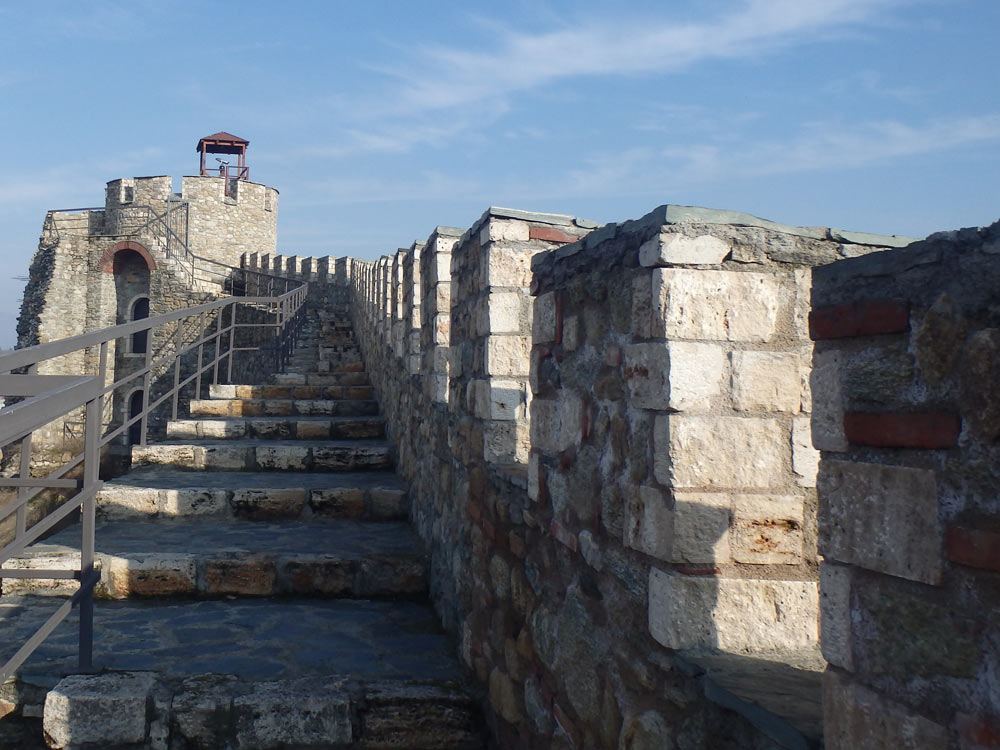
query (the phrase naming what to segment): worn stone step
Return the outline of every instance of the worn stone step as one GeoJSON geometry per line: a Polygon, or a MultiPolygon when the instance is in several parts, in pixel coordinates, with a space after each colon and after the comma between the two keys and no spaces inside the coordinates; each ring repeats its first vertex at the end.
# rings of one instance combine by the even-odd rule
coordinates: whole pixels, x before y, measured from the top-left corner
{"type": "Polygon", "coordinates": [[[378,402],[374,400],[348,399],[341,400],[280,398],[276,399],[192,399],[190,403],[190,417],[225,417],[315,415],[342,416],[369,416],[379,414],[378,402]]]}
{"type": "Polygon", "coordinates": [[[197,473],[158,466],[142,466],[121,477],[107,482],[96,498],[99,517],[110,519],[192,516],[209,517],[230,516],[255,520],[326,518],[384,521],[407,519],[409,506],[407,484],[394,473],[381,471],[329,473],[315,472],[298,472],[292,475],[275,472],[211,472],[197,473]]]}
{"type": "Polygon", "coordinates": [[[290,385],[211,385],[209,393],[211,399],[302,399],[306,400],[333,399],[374,400],[374,390],[371,385],[330,385],[324,386],[290,385]]]}
{"type": "Polygon", "coordinates": [[[295,417],[231,417],[220,419],[203,419],[173,420],[167,423],[166,434],[168,438],[253,438],[286,440],[349,439],[380,438],[384,436],[385,423],[381,417],[338,417],[334,418],[299,416],[295,417]]]}
{"type": "MultiPolygon", "coordinates": [[[[336,599],[261,600],[150,600],[97,601],[95,608],[95,662],[104,674],[75,676],[77,609],[26,663],[4,697],[10,698],[14,711],[4,721],[23,715],[42,716],[52,748],[87,743],[89,747],[111,748],[122,745],[162,750],[172,746],[198,750],[356,747],[469,749],[484,747],[482,723],[449,639],[441,632],[432,608],[419,602],[336,599]],[[345,736],[355,740],[354,744],[333,744],[345,736]]],[[[12,596],[0,603],[0,656],[6,658],[61,602],[50,597],[12,596]]],[[[46,747],[39,728],[18,747],[46,747]]]]}
{"type": "MultiPolygon", "coordinates": [[[[184,518],[180,519],[122,520],[99,524],[96,533],[96,549],[102,577],[96,589],[98,595],[117,599],[133,596],[269,596],[286,594],[361,597],[414,596],[427,592],[426,564],[418,537],[405,522],[382,523],[351,521],[304,522],[300,521],[256,522],[237,519],[184,518]]],[[[7,561],[7,568],[72,569],[79,567],[79,527],[70,527],[27,549],[23,555],[7,561]]],[[[78,586],[73,580],[8,579],[3,580],[3,593],[71,594],[78,586]]]]}
{"type": "Polygon", "coordinates": [[[369,469],[387,470],[392,467],[392,450],[388,442],[372,440],[336,441],[298,441],[198,440],[200,441],[167,442],[132,448],[132,466],[153,465],[164,465],[191,471],[215,470],[222,471],[355,471],[369,469]]]}
{"type": "Polygon", "coordinates": [[[357,384],[366,385],[371,384],[363,368],[356,371],[309,374],[299,373],[280,373],[273,376],[274,383],[280,385],[305,385],[324,386],[357,384]]]}

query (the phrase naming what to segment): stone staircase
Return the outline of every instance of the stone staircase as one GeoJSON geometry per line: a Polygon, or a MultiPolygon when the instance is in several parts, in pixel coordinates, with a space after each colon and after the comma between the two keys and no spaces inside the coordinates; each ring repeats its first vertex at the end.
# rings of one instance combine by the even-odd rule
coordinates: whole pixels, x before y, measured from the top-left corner
{"type": "MultiPolygon", "coordinates": [[[[101,572],[95,618],[95,659],[104,673],[74,676],[75,614],[51,636],[0,695],[0,747],[41,747],[37,721],[41,716],[50,747],[184,749],[203,748],[481,748],[484,742],[476,702],[469,696],[453,643],[442,632],[427,599],[427,567],[418,539],[407,523],[407,486],[392,470],[392,449],[384,438],[384,425],[350,328],[345,308],[312,310],[290,368],[267,385],[213,385],[207,399],[191,401],[189,418],[169,423],[165,442],[134,448],[131,472],[106,484],[98,499],[97,553],[101,572]]],[[[75,582],[7,579],[0,602],[0,630],[9,649],[77,586],[75,582]]],[[[67,568],[77,565],[79,530],[72,526],[35,545],[10,567],[67,568]]]]}

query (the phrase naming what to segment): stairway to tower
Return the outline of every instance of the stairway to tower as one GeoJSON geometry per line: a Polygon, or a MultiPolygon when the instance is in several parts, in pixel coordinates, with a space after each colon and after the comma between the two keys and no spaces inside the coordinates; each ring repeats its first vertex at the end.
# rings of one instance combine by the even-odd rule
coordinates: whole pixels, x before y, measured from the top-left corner
{"type": "MultiPolygon", "coordinates": [[[[455,646],[442,631],[427,597],[427,567],[420,541],[409,526],[407,486],[393,471],[393,452],[344,307],[313,306],[288,369],[268,383],[212,386],[206,399],[191,401],[189,418],[169,422],[165,441],[133,449],[132,471],[106,483],[98,498],[97,554],[101,573],[95,616],[95,658],[100,674],[75,676],[75,614],[26,663],[15,680],[0,688],[0,716],[10,710],[17,736],[0,721],[0,746],[42,748],[36,723],[41,716],[49,747],[185,749],[204,748],[483,748],[479,713],[457,661],[455,646]]],[[[8,579],[0,605],[0,629],[13,644],[76,587],[75,582],[8,579]]],[[[78,529],[68,528],[35,545],[10,567],[71,568],[78,564],[78,529]]]]}

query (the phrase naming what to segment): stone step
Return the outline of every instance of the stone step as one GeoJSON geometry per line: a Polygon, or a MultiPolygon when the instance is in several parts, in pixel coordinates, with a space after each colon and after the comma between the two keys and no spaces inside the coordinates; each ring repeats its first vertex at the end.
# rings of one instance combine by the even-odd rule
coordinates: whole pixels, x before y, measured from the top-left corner
{"type": "Polygon", "coordinates": [[[290,385],[211,385],[209,393],[211,399],[303,399],[307,400],[324,399],[374,400],[374,390],[370,384],[363,385],[330,385],[324,386],[290,385]]]}
{"type": "Polygon", "coordinates": [[[312,374],[294,373],[280,373],[273,376],[274,383],[278,385],[295,385],[328,386],[356,384],[369,386],[370,382],[363,369],[350,372],[337,372],[312,374]]]}
{"type": "Polygon", "coordinates": [[[342,416],[370,416],[379,414],[379,406],[376,400],[346,399],[341,400],[319,399],[192,399],[190,403],[190,417],[225,417],[315,415],[342,416]]]}
{"type": "Polygon", "coordinates": [[[171,439],[188,438],[252,438],[288,440],[363,439],[384,437],[385,423],[381,417],[342,417],[332,418],[299,416],[301,417],[277,417],[263,418],[233,417],[221,419],[201,419],[173,420],[167,423],[166,436],[171,439]]]}
{"type": "Polygon", "coordinates": [[[386,470],[392,468],[392,450],[388,442],[372,440],[338,441],[334,440],[302,442],[294,441],[224,440],[198,440],[200,441],[168,442],[132,447],[132,465],[136,467],[144,465],[162,465],[190,471],[316,471],[325,472],[356,471],[369,469],[386,470]]]}
{"type": "Polygon", "coordinates": [[[409,507],[406,483],[394,473],[377,471],[332,473],[298,472],[291,475],[274,472],[213,472],[197,473],[154,466],[144,466],[116,479],[107,481],[97,497],[98,516],[109,519],[192,516],[206,517],[231,516],[254,520],[294,519],[315,517],[381,521],[406,519],[409,507]]]}
{"type": "MultiPolygon", "coordinates": [[[[442,633],[432,607],[418,602],[335,599],[149,600],[97,601],[95,608],[95,663],[104,674],[76,676],[77,609],[32,656],[9,687],[13,713],[4,720],[43,715],[51,747],[145,747],[149,750],[247,748],[265,750],[343,747],[471,749],[485,747],[485,733],[475,700],[470,697],[450,639],[442,633]]],[[[4,659],[62,602],[51,597],[11,596],[0,603],[0,632],[4,632],[4,659]]],[[[10,748],[47,747],[36,724],[35,734],[10,748]]]]}
{"type": "MultiPolygon", "coordinates": [[[[96,531],[96,550],[102,577],[95,591],[101,597],[126,598],[133,596],[226,596],[320,595],[362,598],[423,595],[427,589],[427,571],[419,540],[406,522],[316,521],[253,522],[240,519],[181,518],[146,520],[122,520],[100,524],[96,531]]],[[[74,525],[27,549],[23,555],[8,561],[4,566],[15,569],[78,569],[80,528],[74,525]]],[[[75,580],[3,579],[3,593],[69,595],[79,587],[75,580]]]]}

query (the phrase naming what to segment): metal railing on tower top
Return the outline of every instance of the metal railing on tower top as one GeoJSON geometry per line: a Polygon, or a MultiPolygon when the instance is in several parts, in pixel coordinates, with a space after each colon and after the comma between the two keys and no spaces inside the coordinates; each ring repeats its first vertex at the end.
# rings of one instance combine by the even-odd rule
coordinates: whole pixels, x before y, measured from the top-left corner
{"type": "Polygon", "coordinates": [[[0,412],[0,446],[15,475],[0,477],[0,492],[7,495],[0,504],[0,578],[76,579],[81,586],[0,669],[0,685],[13,674],[74,607],[80,605],[79,667],[90,669],[93,649],[93,596],[100,574],[94,568],[96,495],[101,486],[98,470],[102,449],[116,441],[146,443],[152,419],[177,419],[182,400],[201,397],[203,386],[246,377],[250,370],[281,371],[291,355],[304,315],[308,285],[301,281],[229,267],[228,292],[234,294],[208,303],[19,350],[0,356],[0,394],[9,402],[0,412]],[[1,567],[79,509],[81,520],[80,564],[75,571],[1,567]],[[83,417],[82,444],[72,446],[74,456],[43,476],[32,476],[32,435],[53,424],[83,417]],[[117,373],[115,351],[127,351],[141,340],[144,357],[117,373]],[[76,375],[45,373],[74,369],[86,370],[76,375]],[[114,408],[109,419],[104,404],[110,399],[114,408]],[[130,396],[140,395],[133,410],[130,396]]]}

